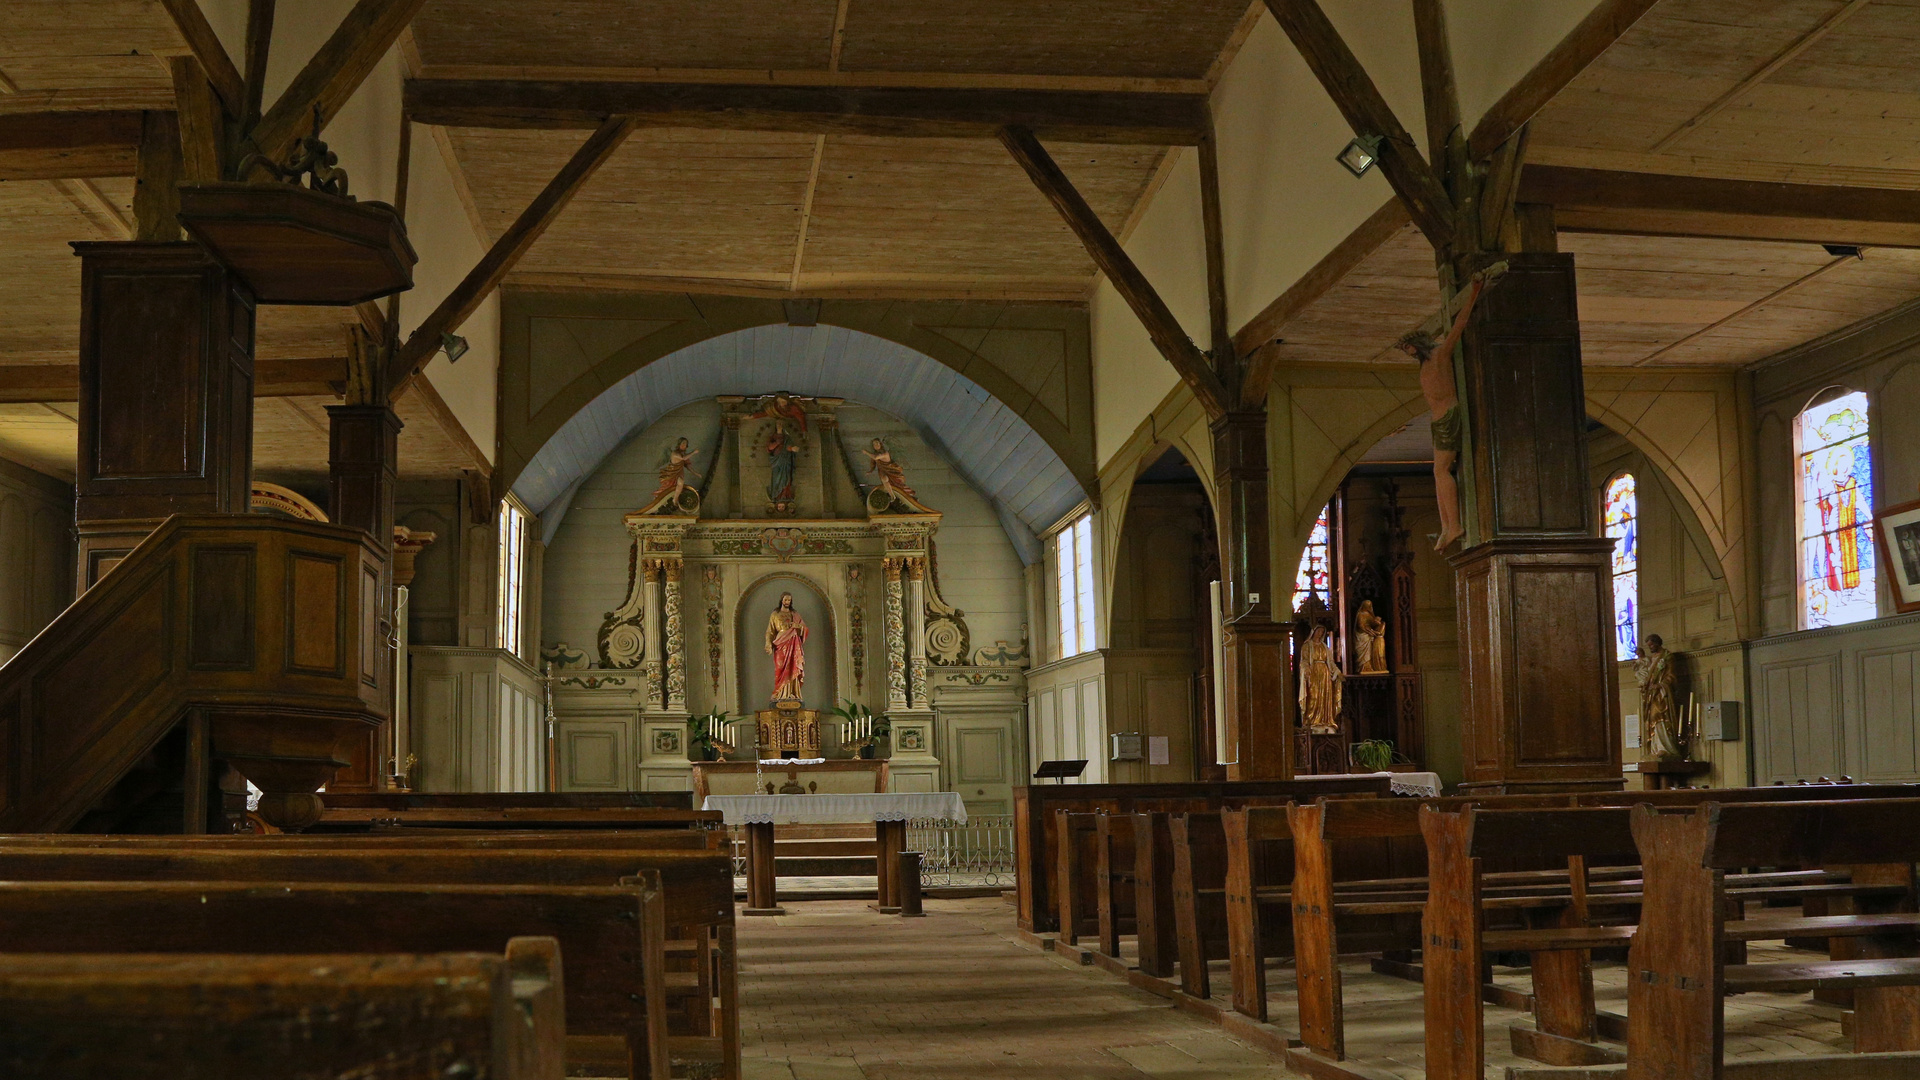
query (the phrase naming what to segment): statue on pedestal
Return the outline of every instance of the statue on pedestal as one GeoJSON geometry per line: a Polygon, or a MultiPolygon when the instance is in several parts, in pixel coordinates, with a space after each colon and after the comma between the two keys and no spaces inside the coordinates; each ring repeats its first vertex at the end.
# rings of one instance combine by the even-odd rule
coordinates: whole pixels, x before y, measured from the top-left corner
{"type": "Polygon", "coordinates": [[[1675,677],[1671,653],[1667,652],[1659,635],[1648,635],[1642,643],[1639,657],[1635,662],[1635,677],[1641,700],[1641,721],[1643,757],[1665,760],[1684,760],[1686,756],[1676,737],[1677,718],[1673,694],[1675,677]]]}
{"type": "Polygon", "coordinates": [[[1386,623],[1374,612],[1372,600],[1363,600],[1354,617],[1357,662],[1360,674],[1383,674],[1388,672],[1386,657],[1386,623]]]}
{"type": "Polygon", "coordinates": [[[794,609],[792,593],[782,593],[778,607],[770,614],[765,635],[765,649],[774,659],[774,686],[770,701],[798,703],[802,699],[805,676],[804,646],[810,631],[803,617],[794,609]]]}
{"type": "Polygon", "coordinates": [[[1339,730],[1339,719],[1342,707],[1344,677],[1337,664],[1331,647],[1328,629],[1324,626],[1315,626],[1310,637],[1301,647],[1299,669],[1299,703],[1301,724],[1310,734],[1336,734],[1339,730]]]}

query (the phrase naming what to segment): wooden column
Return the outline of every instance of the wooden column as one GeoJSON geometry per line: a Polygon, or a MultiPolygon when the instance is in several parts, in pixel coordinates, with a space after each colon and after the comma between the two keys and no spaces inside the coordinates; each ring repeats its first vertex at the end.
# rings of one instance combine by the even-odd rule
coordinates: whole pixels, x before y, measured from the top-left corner
{"type": "Polygon", "coordinates": [[[1467,549],[1453,558],[1464,678],[1464,787],[1481,793],[1620,788],[1620,729],[1612,650],[1610,540],[1594,536],[1586,450],[1586,419],[1572,256],[1537,252],[1476,256],[1470,270],[1504,259],[1510,270],[1481,299],[1464,339],[1463,399],[1473,434],[1462,460],[1470,463],[1467,549]]]}
{"type": "Polygon", "coordinates": [[[785,912],[777,905],[774,826],[769,822],[750,822],[745,825],[747,855],[748,899],[743,915],[779,915],[785,912]]]}
{"type": "Polygon", "coordinates": [[[85,591],[168,516],[176,513],[245,514],[249,505],[252,430],[254,299],[196,244],[177,242],[91,242],[72,245],[82,261],[77,483],[78,590],[85,591]]]}
{"type": "MultiPolygon", "coordinates": [[[[386,404],[347,404],[327,407],[330,426],[330,519],[336,524],[365,530],[391,555],[394,533],[394,491],[397,480],[397,436],[403,424],[386,404]]],[[[329,785],[329,791],[364,792],[379,790],[384,774],[381,749],[392,744],[392,721],[388,719],[349,748],[348,763],[329,785]]],[[[370,644],[381,683],[387,686],[394,659],[391,585],[382,581],[376,592],[384,608],[377,616],[378,639],[370,644]]]]}
{"type": "Polygon", "coordinates": [[[1225,633],[1224,705],[1235,744],[1235,764],[1228,766],[1229,780],[1288,779],[1293,775],[1291,747],[1293,720],[1286,644],[1287,628],[1271,619],[1274,601],[1268,524],[1266,418],[1264,411],[1227,412],[1211,423],[1221,532],[1225,633]]]}

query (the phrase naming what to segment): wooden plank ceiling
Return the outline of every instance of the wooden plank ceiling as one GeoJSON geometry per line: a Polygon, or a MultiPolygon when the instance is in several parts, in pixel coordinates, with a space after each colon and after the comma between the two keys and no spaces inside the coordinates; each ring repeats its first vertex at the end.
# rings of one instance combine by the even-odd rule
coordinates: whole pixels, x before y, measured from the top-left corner
{"type": "MultiPolygon", "coordinates": [[[[1529,163],[1735,180],[1920,190],[1920,65],[1920,0],[1662,0],[1551,102],[1532,124],[1529,163]]],[[[1822,244],[1583,232],[1563,227],[1559,245],[1577,257],[1584,361],[1601,366],[1746,365],[1920,298],[1920,250],[1868,246],[1856,257],[1832,253],[1822,244]]],[[[1342,281],[1276,329],[1278,360],[1401,363],[1391,343],[1437,307],[1428,248],[1410,225],[1390,237],[1342,281]]]]}
{"type": "MultiPolygon", "coordinates": [[[[1085,301],[1095,270],[1081,246],[995,141],[645,129],[628,140],[508,279],[535,287],[702,289],[760,294],[963,297],[1085,301]]],[[[1250,11],[1244,0],[1167,3],[1162,0],[962,0],[933,6],[823,0],[770,4],[757,0],[684,0],[638,5],[621,0],[559,0],[541,5],[489,0],[433,0],[415,21],[413,35],[423,75],[442,78],[606,79],[1007,87],[1201,90],[1250,11]]],[[[449,136],[486,233],[496,238],[582,139],[581,132],[456,129],[449,136]]],[[[1056,146],[1051,149],[1110,228],[1122,232],[1167,155],[1163,146],[1056,146]]]]}

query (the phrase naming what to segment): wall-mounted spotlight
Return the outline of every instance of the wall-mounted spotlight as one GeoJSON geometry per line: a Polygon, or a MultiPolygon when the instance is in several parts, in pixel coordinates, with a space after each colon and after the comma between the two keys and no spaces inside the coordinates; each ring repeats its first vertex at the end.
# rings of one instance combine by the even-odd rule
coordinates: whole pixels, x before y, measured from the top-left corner
{"type": "Polygon", "coordinates": [[[448,332],[443,332],[442,339],[442,348],[450,364],[456,362],[469,351],[470,345],[466,339],[448,332]]]}
{"type": "Polygon", "coordinates": [[[1336,156],[1336,160],[1355,177],[1362,177],[1377,163],[1382,139],[1378,136],[1359,136],[1350,141],[1336,156]]]}

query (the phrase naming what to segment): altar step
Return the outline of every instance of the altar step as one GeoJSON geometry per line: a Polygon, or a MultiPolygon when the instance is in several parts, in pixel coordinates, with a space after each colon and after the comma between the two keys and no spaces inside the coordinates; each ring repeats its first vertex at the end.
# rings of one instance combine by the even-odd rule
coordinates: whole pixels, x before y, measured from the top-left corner
{"type": "Polygon", "coordinates": [[[863,877],[872,878],[876,876],[876,858],[871,852],[873,844],[867,843],[867,855],[780,855],[776,844],[775,873],[777,878],[818,877],[863,877]]]}
{"type": "Polygon", "coordinates": [[[862,856],[872,860],[876,840],[870,835],[863,839],[817,839],[789,840],[776,837],[774,848],[776,859],[785,857],[862,856]]]}

